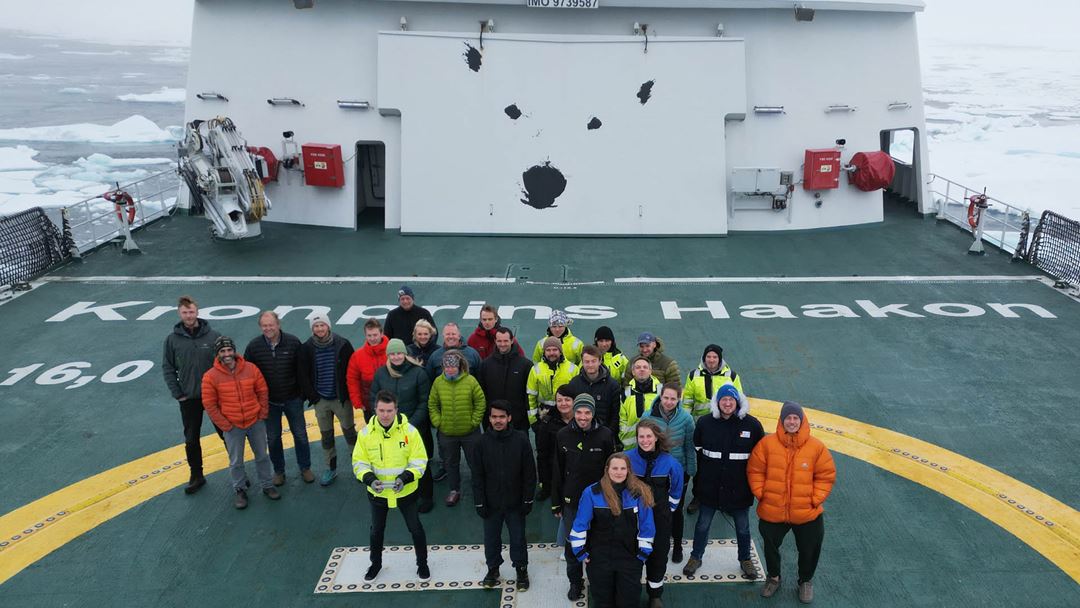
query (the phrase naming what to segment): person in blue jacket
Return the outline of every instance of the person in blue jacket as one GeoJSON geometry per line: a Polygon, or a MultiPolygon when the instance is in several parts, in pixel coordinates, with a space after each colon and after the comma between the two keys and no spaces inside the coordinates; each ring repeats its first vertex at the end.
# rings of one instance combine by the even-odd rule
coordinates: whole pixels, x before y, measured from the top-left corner
{"type": "Polygon", "coordinates": [[[637,423],[637,447],[624,453],[630,458],[632,472],[639,479],[648,485],[657,503],[653,511],[655,530],[654,547],[645,564],[649,608],[663,608],[662,595],[668,559],[668,548],[671,544],[672,514],[678,510],[685,487],[683,466],[669,453],[668,437],[654,419],[645,418],[637,423]]]}
{"type": "MultiPolygon", "coordinates": [[[[681,405],[679,386],[672,383],[664,384],[660,392],[654,400],[652,406],[642,420],[649,419],[655,422],[666,436],[670,455],[682,465],[684,476],[684,487],[688,486],[690,478],[695,476],[697,469],[697,456],[694,450],[693,438],[694,434],[694,420],[681,405]]],[[[672,515],[671,524],[671,537],[672,543],[671,562],[677,564],[683,561],[684,514],[681,501],[672,515]]],[[[685,502],[685,492],[681,495],[681,500],[685,502]]]]}
{"type": "Polygon", "coordinates": [[[642,566],[652,551],[655,533],[652,492],[648,485],[632,474],[630,458],[624,453],[616,453],[607,458],[604,474],[600,481],[589,486],[583,491],[569,538],[574,557],[580,562],[585,564],[594,604],[598,608],[637,608],[640,598],[642,566]]]}

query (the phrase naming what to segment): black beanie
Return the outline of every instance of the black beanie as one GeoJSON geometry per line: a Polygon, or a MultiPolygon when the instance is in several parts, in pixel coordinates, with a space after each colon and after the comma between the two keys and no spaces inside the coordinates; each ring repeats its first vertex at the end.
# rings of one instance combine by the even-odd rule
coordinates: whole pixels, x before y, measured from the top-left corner
{"type": "Polygon", "coordinates": [[[594,336],[594,342],[602,339],[614,341],[615,340],[613,332],[608,326],[601,326],[596,329],[594,336]]]}
{"type": "Polygon", "coordinates": [[[220,352],[224,348],[232,348],[235,352],[235,344],[233,340],[229,337],[225,336],[219,336],[215,341],[214,345],[215,353],[220,352]]]}
{"type": "Polygon", "coordinates": [[[701,359],[703,363],[706,355],[710,352],[715,352],[720,359],[722,363],[723,360],[723,352],[722,348],[718,345],[714,344],[709,344],[704,350],[701,359]]]}

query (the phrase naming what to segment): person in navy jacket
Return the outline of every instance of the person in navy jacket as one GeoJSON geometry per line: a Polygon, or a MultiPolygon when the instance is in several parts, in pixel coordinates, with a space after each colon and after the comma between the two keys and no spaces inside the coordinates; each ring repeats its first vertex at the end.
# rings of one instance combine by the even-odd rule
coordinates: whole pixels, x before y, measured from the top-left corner
{"type": "Polygon", "coordinates": [[[648,485],[632,474],[630,458],[624,453],[616,453],[607,458],[604,474],[600,481],[587,487],[582,494],[569,538],[574,557],[586,566],[594,603],[597,608],[636,608],[639,602],[642,566],[652,551],[655,534],[652,492],[648,485]]]}
{"type": "Polygon", "coordinates": [[[653,512],[655,529],[654,547],[645,564],[649,608],[662,608],[663,603],[661,599],[668,560],[668,549],[671,544],[673,512],[677,511],[685,488],[683,466],[671,455],[667,436],[655,420],[645,418],[637,423],[637,447],[624,453],[629,457],[633,474],[650,488],[657,504],[653,512]]]}

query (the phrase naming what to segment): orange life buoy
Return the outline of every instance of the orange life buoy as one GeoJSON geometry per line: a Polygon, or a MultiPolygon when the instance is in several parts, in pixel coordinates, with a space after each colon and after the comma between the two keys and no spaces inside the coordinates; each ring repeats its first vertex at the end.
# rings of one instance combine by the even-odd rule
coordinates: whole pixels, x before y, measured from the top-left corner
{"type": "Polygon", "coordinates": [[[120,190],[116,190],[105,194],[103,198],[114,203],[114,210],[118,218],[123,220],[125,215],[125,206],[126,208],[126,220],[129,225],[134,223],[136,216],[136,206],[131,196],[127,192],[120,190]]]}
{"type": "Polygon", "coordinates": [[[977,194],[969,197],[969,205],[967,211],[967,221],[969,225],[973,230],[977,229],[978,225],[983,209],[987,208],[987,195],[977,194]]]}

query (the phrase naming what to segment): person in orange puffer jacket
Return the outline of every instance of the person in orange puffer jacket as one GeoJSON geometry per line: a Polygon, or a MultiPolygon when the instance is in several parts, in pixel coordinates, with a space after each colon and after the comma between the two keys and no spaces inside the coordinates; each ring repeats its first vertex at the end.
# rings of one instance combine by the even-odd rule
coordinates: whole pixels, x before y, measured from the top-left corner
{"type": "Polygon", "coordinates": [[[201,385],[202,403],[214,424],[222,430],[229,459],[230,475],[235,493],[234,508],[245,509],[248,503],[246,491],[249,485],[244,468],[244,452],[245,442],[249,443],[255,458],[256,470],[263,494],[275,501],[282,497],[272,483],[272,467],[269,459],[265,421],[269,412],[269,389],[264,377],[258,367],[236,354],[234,340],[221,335],[215,342],[216,357],[212,368],[203,375],[201,385]]]}
{"type": "MultiPolygon", "coordinates": [[[[376,319],[368,319],[364,325],[365,342],[361,347],[355,350],[349,361],[346,372],[346,379],[350,400],[354,409],[364,409],[365,415],[361,420],[373,414],[372,408],[373,404],[369,404],[369,393],[376,371],[385,365],[387,360],[386,350],[389,340],[384,334],[381,323],[376,319]]],[[[358,430],[364,427],[366,423],[358,421],[357,426],[358,430]]]]}
{"type": "Polygon", "coordinates": [[[770,598],[780,587],[781,558],[779,548],[788,531],[794,532],[798,553],[798,597],[803,604],[813,601],[812,579],[819,559],[824,535],[823,504],[832,490],[836,476],[835,464],[829,451],[819,439],[810,436],[810,425],[802,406],[793,402],[784,402],[775,433],[765,437],[753,448],[747,467],[747,476],[751,491],[758,500],[759,531],[764,541],[764,555],[768,577],[760,595],[770,598]]]}

